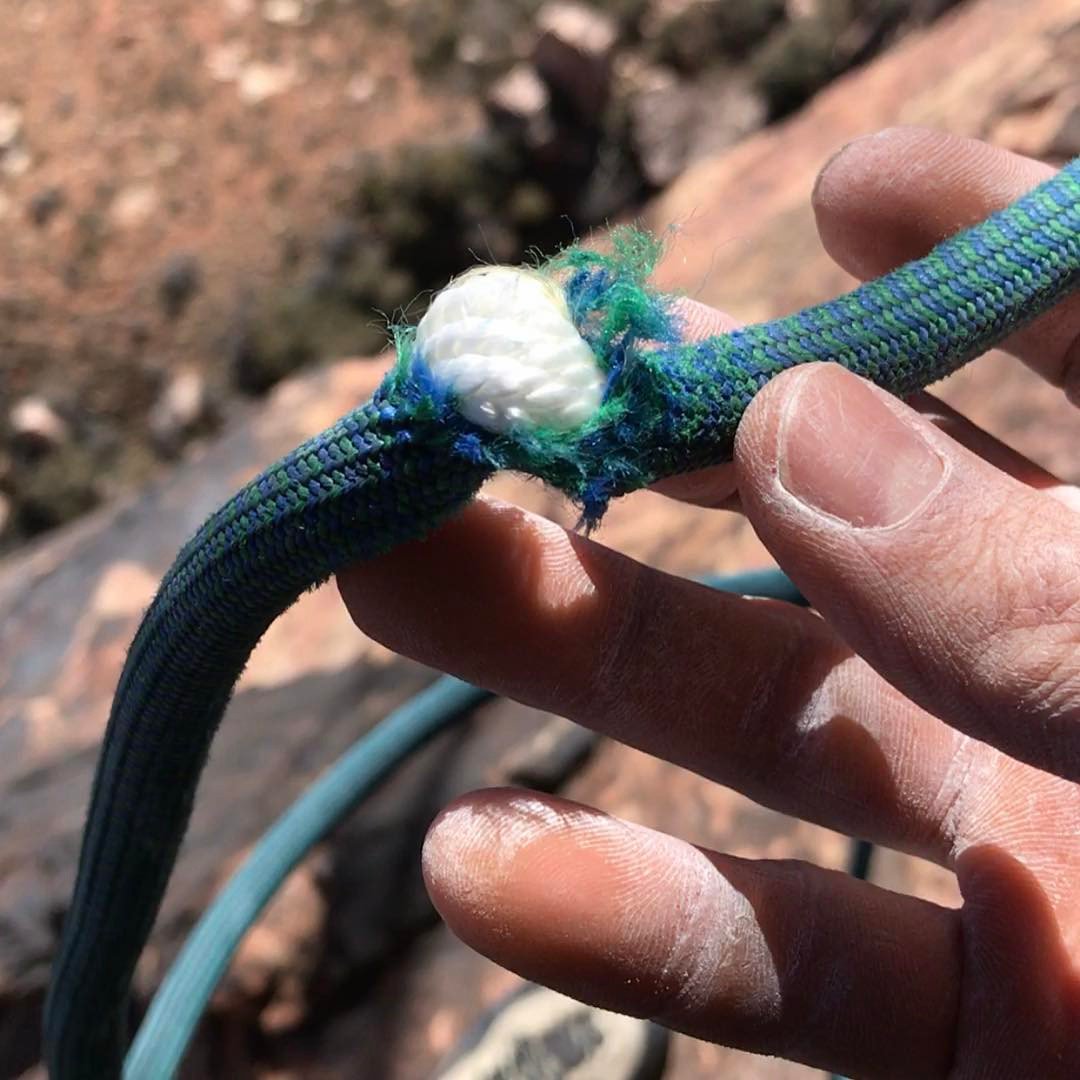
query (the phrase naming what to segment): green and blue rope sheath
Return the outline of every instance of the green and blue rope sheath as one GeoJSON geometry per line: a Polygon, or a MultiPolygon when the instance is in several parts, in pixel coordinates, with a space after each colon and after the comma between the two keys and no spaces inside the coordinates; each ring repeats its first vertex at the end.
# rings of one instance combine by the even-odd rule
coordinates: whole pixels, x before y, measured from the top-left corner
{"type": "MultiPolygon", "coordinates": [[[[736,427],[752,396],[773,376],[798,364],[829,359],[899,395],[937,381],[1034,318],[1080,285],[1080,158],[1012,206],[938,246],[929,255],[837,299],[785,318],[692,343],[684,342],[671,298],[653,293],[646,284],[658,247],[640,232],[617,232],[609,256],[572,248],[528,278],[540,277],[555,306],[535,305],[536,317],[484,308],[486,292],[463,285],[443,305],[441,321],[398,335],[399,362],[372,399],[282,459],[221,507],[182,550],[139,628],[118,686],[95,778],[76,882],[46,1008],[46,1059],[53,1080],[108,1080],[122,1071],[128,989],[187,825],[200,772],[239,673],[264,630],[298,595],[347,564],[427,534],[466,503],[494,471],[513,468],[549,482],[579,504],[586,526],[598,523],[611,499],[671,475],[730,459],[736,427]],[[550,382],[536,376],[529,352],[554,364],[550,382]],[[527,357],[507,376],[503,354],[527,357]],[[543,330],[535,347],[526,331],[543,330]]],[[[529,303],[531,283],[512,294],[529,303]]]]}

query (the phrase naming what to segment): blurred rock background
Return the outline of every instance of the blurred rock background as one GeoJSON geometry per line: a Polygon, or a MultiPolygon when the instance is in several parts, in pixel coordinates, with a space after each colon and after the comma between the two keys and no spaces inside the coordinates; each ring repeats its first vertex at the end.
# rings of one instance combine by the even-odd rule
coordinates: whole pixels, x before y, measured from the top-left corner
{"type": "MultiPolygon", "coordinates": [[[[768,318],[851,285],[818,248],[807,198],[817,169],[845,140],[892,123],[932,124],[1056,161],[1080,153],[1080,0],[915,0],[609,0],[588,4],[519,0],[100,0],[95,4],[10,0],[0,54],[0,551],[0,804],[0,1078],[37,1075],[37,1025],[47,969],[69,890],[93,761],[119,667],[138,618],[179,544],[243,479],[370,393],[385,360],[324,361],[379,353],[390,321],[419,315],[431,289],[476,260],[515,260],[632,216],[670,237],[659,280],[748,319],[768,318]]],[[[610,743],[593,744],[559,720],[499,702],[430,748],[306,862],[244,947],[198,1039],[187,1077],[423,1077],[480,1010],[514,981],[439,931],[418,881],[416,850],[426,822],[458,790],[493,782],[535,782],[726,851],[844,864],[844,839],[772,813],[686,773],[610,743]]],[[[215,888],[269,821],[358,734],[430,677],[359,637],[329,589],[306,597],[259,646],[216,745],[187,845],[137,982],[144,1001],[215,888]]],[[[1078,477],[1071,414],[1057,393],[996,354],[948,382],[943,395],[985,426],[1070,480],[1078,477]]],[[[760,565],[766,556],[740,519],[641,495],[616,506],[599,538],[677,573],[760,565]]],[[[670,1077],[804,1078],[811,1071],[678,1038],[670,1077]]],[[[953,903],[951,879],[915,860],[880,852],[875,881],[953,903]]],[[[498,491],[565,522],[571,517],[555,497],[504,478],[498,491]]]]}
{"type": "Polygon", "coordinates": [[[387,323],[421,313],[428,291],[476,260],[517,261],[534,247],[546,252],[609,220],[633,213],[692,163],[797,108],[831,79],[952,6],[949,0],[745,0],[604,0],[593,3],[521,0],[108,0],[92,4],[8,0],[0,59],[0,549],[7,550],[138,484],[221,423],[239,397],[261,394],[290,372],[322,358],[377,352],[387,341],[387,323]]]}

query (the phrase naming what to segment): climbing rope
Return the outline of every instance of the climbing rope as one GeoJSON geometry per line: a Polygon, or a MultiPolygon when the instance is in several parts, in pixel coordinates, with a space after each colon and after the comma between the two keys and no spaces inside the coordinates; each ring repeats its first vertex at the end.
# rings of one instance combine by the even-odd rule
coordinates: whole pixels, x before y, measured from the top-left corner
{"type": "MultiPolygon", "coordinates": [[[[151,1003],[126,1058],[123,1073],[125,1080],[164,1080],[175,1073],[214,990],[247,930],[303,857],[401,762],[428,740],[492,696],[489,692],[444,675],[393,713],[347,750],[268,830],[201,917],[151,1003]]],[[[764,570],[702,579],[711,587],[741,594],[806,604],[790,580],[779,570],[764,570]]]]}
{"type": "Polygon", "coordinates": [[[483,312],[488,290],[463,281],[454,301],[425,330],[398,332],[398,363],[371,400],[289,454],[228,501],[180,552],[136,634],[119,683],[96,773],[77,875],[45,1010],[46,1061],[54,1080],[103,1080],[119,1075],[124,1055],[127,996],[135,964],[149,933],[190,815],[196,787],[214,733],[247,657],[270,623],[304,591],[344,566],[428,533],[467,502],[487,478],[500,469],[520,470],[552,484],[580,505],[585,527],[597,525],[611,499],[671,475],[730,459],[736,427],[752,396],[775,374],[801,363],[830,359],[897,394],[906,394],[954,370],[1051,306],[1080,284],[1080,158],[1012,206],[938,246],[929,255],[839,298],[785,318],[696,342],[685,342],[672,298],[652,293],[646,282],[658,252],[656,242],[635,231],[616,232],[609,255],[573,248],[525,277],[545,288],[507,321],[483,312]],[[501,373],[500,356],[516,357],[527,375],[535,351],[550,354],[553,383],[515,386],[501,373]],[[532,312],[544,335],[539,346],[528,335],[532,312]],[[456,362],[465,356],[487,358],[470,366],[456,362]],[[587,345],[587,356],[560,319],[587,345]]]}

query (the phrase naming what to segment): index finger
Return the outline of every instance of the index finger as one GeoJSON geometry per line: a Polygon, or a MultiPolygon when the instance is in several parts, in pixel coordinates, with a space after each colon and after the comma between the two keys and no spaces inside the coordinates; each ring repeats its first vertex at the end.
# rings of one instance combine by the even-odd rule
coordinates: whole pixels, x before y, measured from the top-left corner
{"type": "MultiPolygon", "coordinates": [[[[848,144],[822,170],[814,190],[813,205],[822,242],[830,255],[845,269],[861,279],[873,278],[928,252],[936,243],[1000,210],[1054,174],[1053,167],[976,140],[918,128],[892,128],[848,144]]],[[[1004,341],[1001,346],[1055,385],[1062,386],[1072,402],[1080,403],[1080,297],[1073,296],[1004,341]]]]}

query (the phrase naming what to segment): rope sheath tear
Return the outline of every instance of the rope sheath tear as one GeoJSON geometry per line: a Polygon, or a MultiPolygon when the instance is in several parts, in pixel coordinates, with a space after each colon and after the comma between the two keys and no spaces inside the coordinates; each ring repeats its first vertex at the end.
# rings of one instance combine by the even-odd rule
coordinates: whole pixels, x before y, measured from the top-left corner
{"type": "MultiPolygon", "coordinates": [[[[136,961],[147,939],[187,823],[208,748],[245,660],[269,624],[302,593],[344,565],[425,535],[464,505],[495,470],[513,469],[541,478],[575,500],[587,528],[597,525],[611,499],[662,478],[730,459],[737,422],[754,395],[771,377],[797,364],[829,359],[901,396],[940,379],[1040,314],[1080,285],[1080,158],[1016,204],[935,248],[928,256],[839,298],[785,318],[693,343],[683,341],[670,298],[655,293],[645,284],[660,249],[654,239],[634,230],[615,231],[610,255],[571,247],[536,274],[544,289],[560,287],[572,326],[591,351],[600,379],[571,335],[548,313],[542,317],[561,384],[579,386],[585,405],[542,396],[524,409],[505,374],[483,373],[499,391],[472,408],[466,366],[449,367],[439,337],[442,315],[423,332],[398,331],[398,362],[374,398],[283,458],[226,503],[180,551],[137,633],[119,682],[95,778],[76,881],[45,1010],[46,1058],[52,1080],[106,1080],[121,1074],[127,997],[136,961]]],[[[472,326],[451,345],[473,356],[491,345],[472,326]]],[[[510,304],[496,320],[510,340],[529,315],[510,304]]],[[[520,357],[538,358],[523,334],[520,357]]]]}

